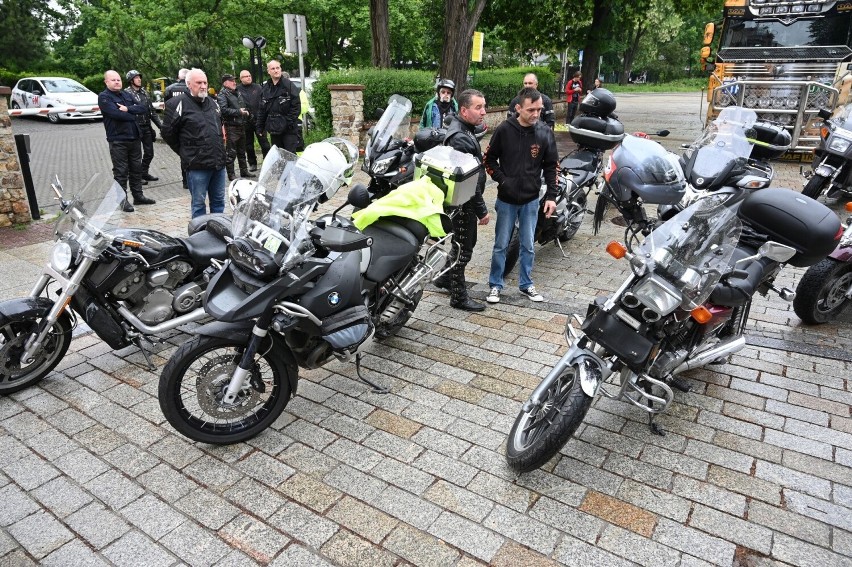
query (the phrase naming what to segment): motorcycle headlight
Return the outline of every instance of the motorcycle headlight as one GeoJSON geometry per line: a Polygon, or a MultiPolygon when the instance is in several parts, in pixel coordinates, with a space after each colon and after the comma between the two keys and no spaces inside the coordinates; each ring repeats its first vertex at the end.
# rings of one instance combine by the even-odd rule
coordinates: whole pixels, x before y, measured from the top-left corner
{"type": "Polygon", "coordinates": [[[834,136],[831,140],[829,144],[829,150],[834,152],[841,153],[845,153],[849,148],[852,144],[852,140],[840,137],[834,136]]]}
{"type": "Polygon", "coordinates": [[[675,310],[682,302],[682,297],[679,291],[670,284],[661,278],[652,275],[639,283],[632,291],[638,300],[647,307],[662,316],[667,315],[675,310]]]}
{"type": "Polygon", "coordinates": [[[373,174],[378,175],[384,174],[388,170],[395,158],[391,157],[374,162],[372,169],[373,169],[373,174]]]}
{"type": "Polygon", "coordinates": [[[61,241],[55,244],[51,253],[50,262],[53,269],[59,272],[64,272],[70,267],[73,261],[74,254],[71,246],[67,242],[61,241]]]}

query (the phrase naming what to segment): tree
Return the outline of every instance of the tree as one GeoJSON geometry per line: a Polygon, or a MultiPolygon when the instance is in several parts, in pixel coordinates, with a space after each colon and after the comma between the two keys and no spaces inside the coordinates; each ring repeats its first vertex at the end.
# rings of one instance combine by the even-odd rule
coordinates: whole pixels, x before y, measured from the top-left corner
{"type": "Polygon", "coordinates": [[[35,66],[46,58],[47,48],[48,20],[53,11],[48,8],[45,2],[37,0],[0,0],[0,53],[3,53],[3,65],[16,70],[23,70],[35,66]]]}
{"type": "Polygon", "coordinates": [[[470,57],[472,48],[473,34],[484,9],[486,0],[446,0],[445,6],[444,29],[444,41],[440,65],[440,77],[452,79],[457,85],[457,92],[463,90],[467,83],[467,75],[470,65],[470,57]]]}
{"type": "Polygon", "coordinates": [[[373,67],[384,68],[390,68],[390,42],[389,19],[388,0],[370,0],[370,6],[372,41],[371,60],[373,67]]]}

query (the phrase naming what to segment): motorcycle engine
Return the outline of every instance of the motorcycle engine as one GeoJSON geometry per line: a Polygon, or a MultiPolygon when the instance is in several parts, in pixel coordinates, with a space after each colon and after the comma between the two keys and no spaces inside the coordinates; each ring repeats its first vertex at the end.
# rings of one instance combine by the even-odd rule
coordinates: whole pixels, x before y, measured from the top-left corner
{"type": "Polygon", "coordinates": [[[114,296],[129,303],[128,308],[145,324],[152,325],[161,323],[173,317],[176,313],[181,314],[190,311],[200,304],[203,290],[196,282],[188,282],[181,285],[192,271],[192,265],[182,260],[175,260],[163,266],[146,271],[140,270],[132,272],[111,289],[114,296]]]}

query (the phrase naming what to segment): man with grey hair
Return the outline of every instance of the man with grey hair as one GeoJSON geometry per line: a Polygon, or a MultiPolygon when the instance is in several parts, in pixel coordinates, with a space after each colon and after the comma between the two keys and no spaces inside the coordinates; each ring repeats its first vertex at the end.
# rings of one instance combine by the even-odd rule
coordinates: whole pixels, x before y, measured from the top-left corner
{"type": "Polygon", "coordinates": [[[181,158],[181,166],[186,170],[187,184],[192,198],[191,213],[193,218],[207,213],[206,201],[209,197],[210,213],[224,212],[226,173],[226,153],[223,138],[223,128],[220,108],[216,100],[208,96],[208,82],[206,74],[200,69],[192,68],[186,75],[187,94],[174,97],[165,103],[165,114],[161,131],[162,137],[181,158]]]}
{"type": "Polygon", "coordinates": [[[181,68],[178,72],[178,81],[168,86],[165,91],[164,96],[164,101],[169,101],[172,97],[187,93],[186,76],[189,70],[185,68],[181,68]]]}

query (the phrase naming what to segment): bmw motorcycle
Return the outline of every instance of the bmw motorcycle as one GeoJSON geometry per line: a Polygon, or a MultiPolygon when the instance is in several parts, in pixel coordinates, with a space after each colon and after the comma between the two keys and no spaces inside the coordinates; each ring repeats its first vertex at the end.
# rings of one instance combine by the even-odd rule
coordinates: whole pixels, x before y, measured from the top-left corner
{"type": "Polygon", "coordinates": [[[80,318],[112,348],[117,350],[134,343],[141,349],[150,368],[154,367],[143,344],[154,336],[206,317],[202,302],[208,280],[219,268],[226,255],[224,235],[215,236],[213,230],[202,230],[186,238],[175,238],[151,229],[117,227],[125,192],[115,181],[105,193],[96,185],[67,199],[57,177],[52,187],[60,203],[61,213],[55,228],[55,243],[48,262],[29,296],[0,303],[0,395],[15,392],[39,382],[62,360],[68,349],[74,325],[80,318]]]}
{"type": "Polygon", "coordinates": [[[826,206],[785,188],[750,193],[735,207],[730,207],[722,194],[699,200],[655,229],[640,245],[610,243],[606,249],[612,256],[628,261],[631,272],[614,294],[592,301],[584,318],[576,314],[567,322],[565,336],[570,348],[533,392],[518,414],[509,434],[505,459],[518,472],[534,470],[552,458],[577,430],[597,395],[625,401],[648,413],[652,432],[665,434],[653,418],[666,410],[674,399],[674,390],[689,391],[689,383],[677,376],[689,370],[720,362],[746,346],[745,333],[753,294],[774,291],[789,301],[793,292],[775,288],[774,281],[786,262],[795,266],[812,266],[832,250],[838,241],[839,218],[826,206]]]}
{"type": "Polygon", "coordinates": [[[831,112],[822,108],[817,115],[825,121],[820,129],[820,141],[818,147],[814,150],[813,171],[803,175],[807,177],[807,182],[801,192],[809,197],[816,198],[824,195],[829,198],[836,198],[842,196],[852,199],[852,139],[852,103],[845,106],[837,117],[831,118],[831,112]]]}
{"type": "Polygon", "coordinates": [[[821,324],[829,322],[841,315],[852,302],[852,202],[846,202],[845,210],[850,213],[847,217],[844,232],[836,249],[826,258],[808,268],[796,288],[796,296],[793,303],[794,312],[806,324],[821,324]]]}
{"type": "MultiPolygon", "coordinates": [[[[386,391],[360,376],[360,353],[372,339],[392,336],[405,324],[418,305],[426,284],[443,273],[445,262],[453,246],[442,204],[450,189],[417,185],[412,194],[419,200],[428,195],[423,214],[408,214],[414,209],[399,200],[406,192],[404,187],[372,203],[368,189],[359,183],[350,190],[347,202],[361,209],[352,222],[334,212],[312,221],[310,215],[322,197],[331,197],[351,174],[358,150],[346,141],[333,138],[308,146],[300,158],[274,147],[264,160],[272,163],[248,200],[239,204],[232,220],[234,239],[228,246],[226,267],[209,282],[204,308],[216,320],[197,329],[196,336],[177,350],[162,371],[159,387],[159,404],[166,418],[177,431],[196,441],[215,444],[229,444],[247,440],[271,425],[297,391],[299,368],[317,368],[332,360],[355,361],[359,378],[379,391],[386,391]]],[[[443,147],[434,149],[453,153],[478,165],[474,157],[443,147]]]]}

